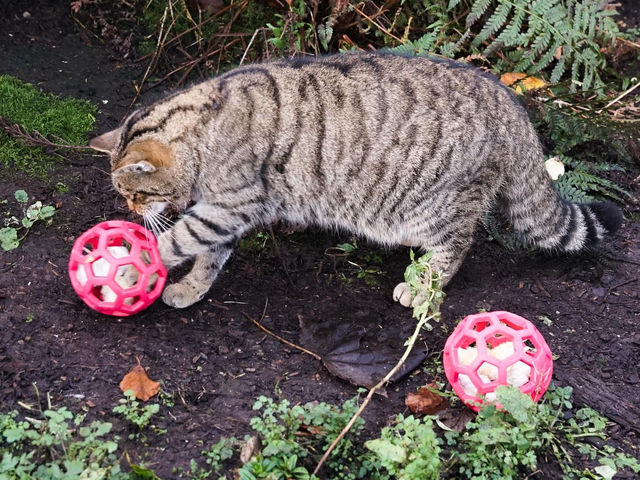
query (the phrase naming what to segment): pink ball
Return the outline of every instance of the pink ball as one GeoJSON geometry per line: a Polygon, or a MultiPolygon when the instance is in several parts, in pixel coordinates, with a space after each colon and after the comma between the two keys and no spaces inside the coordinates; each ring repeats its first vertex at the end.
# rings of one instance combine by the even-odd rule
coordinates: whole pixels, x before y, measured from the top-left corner
{"type": "Polygon", "coordinates": [[[552,377],[553,365],[551,350],[537,328],[527,319],[508,312],[499,311],[470,315],[459,323],[447,340],[444,348],[443,361],[446,376],[458,396],[471,408],[478,412],[481,402],[495,403],[495,389],[502,385],[514,385],[537,402],[548,388],[552,377]]]}
{"type": "Polygon", "coordinates": [[[151,305],[160,295],[166,281],[167,271],[161,262],[155,236],[142,226],[126,221],[105,221],[94,226],[77,238],[72,249],[68,266],[70,279],[74,290],[89,307],[101,313],[117,316],[128,316],[139,312],[151,305]],[[131,266],[136,270],[131,272],[131,266]]]}

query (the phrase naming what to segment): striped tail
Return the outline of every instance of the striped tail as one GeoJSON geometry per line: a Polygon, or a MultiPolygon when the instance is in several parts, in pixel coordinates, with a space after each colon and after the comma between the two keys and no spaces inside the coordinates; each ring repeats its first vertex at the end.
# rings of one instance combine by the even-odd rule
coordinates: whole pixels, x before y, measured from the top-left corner
{"type": "Polygon", "coordinates": [[[580,204],[564,201],[558,196],[540,158],[535,158],[526,167],[514,173],[508,184],[501,193],[506,205],[506,212],[516,232],[527,244],[541,249],[565,252],[577,252],[596,245],[602,241],[605,235],[615,232],[621,225],[623,218],[620,208],[611,202],[580,204]]]}

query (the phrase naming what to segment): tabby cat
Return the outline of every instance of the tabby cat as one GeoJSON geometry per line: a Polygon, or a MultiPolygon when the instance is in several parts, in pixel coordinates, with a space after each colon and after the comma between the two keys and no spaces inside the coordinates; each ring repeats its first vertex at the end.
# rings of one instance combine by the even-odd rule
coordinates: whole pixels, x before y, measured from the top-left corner
{"type": "MultiPolygon", "coordinates": [[[[174,94],[130,115],[120,127],[90,141],[92,148],[110,153],[113,185],[127,200],[130,209],[152,220],[170,203],[182,209],[195,202],[177,223],[159,236],[159,251],[167,269],[194,258],[193,269],[177,283],[165,287],[163,299],[169,305],[182,309],[203,298],[240,237],[255,226],[281,220],[297,224],[312,224],[349,231],[387,246],[406,245],[434,251],[432,266],[452,278],[468,251],[477,223],[488,209],[501,209],[526,244],[546,250],[576,252],[599,242],[605,233],[614,231],[621,223],[620,210],[611,204],[572,204],[559,199],[546,172],[541,145],[524,109],[510,91],[490,76],[462,63],[438,59],[401,57],[389,54],[358,53],[244,66],[174,94]]],[[[405,284],[400,284],[393,295],[406,306],[412,302],[405,284]]]]}

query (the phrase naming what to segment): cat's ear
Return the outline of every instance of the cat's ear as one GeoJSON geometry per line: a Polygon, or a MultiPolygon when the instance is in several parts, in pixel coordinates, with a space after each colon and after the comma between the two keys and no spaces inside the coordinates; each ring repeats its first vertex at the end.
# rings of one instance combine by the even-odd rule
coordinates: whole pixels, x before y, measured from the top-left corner
{"type": "Polygon", "coordinates": [[[156,167],[151,163],[144,160],[133,163],[129,163],[121,166],[112,171],[112,173],[118,172],[119,173],[124,173],[128,172],[135,173],[151,173],[156,171],[156,167]]]}
{"type": "Polygon", "coordinates": [[[119,143],[122,130],[122,126],[121,128],[116,129],[94,138],[89,142],[89,146],[95,150],[108,153],[110,154],[114,153],[119,143]]]}

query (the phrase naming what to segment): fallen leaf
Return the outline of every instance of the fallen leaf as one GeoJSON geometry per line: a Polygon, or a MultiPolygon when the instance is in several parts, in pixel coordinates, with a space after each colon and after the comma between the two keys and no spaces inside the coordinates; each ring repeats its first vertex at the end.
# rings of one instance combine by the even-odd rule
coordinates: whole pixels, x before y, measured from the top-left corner
{"type": "Polygon", "coordinates": [[[252,436],[246,440],[241,449],[240,456],[240,460],[243,465],[247,463],[256,457],[260,452],[261,448],[261,444],[260,439],[256,436],[252,436]]]}
{"type": "Polygon", "coordinates": [[[468,422],[476,417],[476,413],[468,407],[459,407],[457,408],[448,408],[439,412],[437,416],[439,425],[442,424],[441,427],[446,430],[451,430],[461,432],[466,426],[468,422]]]}
{"type": "MultiPolygon", "coordinates": [[[[370,315],[363,315],[347,320],[337,317],[320,322],[300,316],[301,334],[300,340],[302,344],[320,356],[324,365],[331,373],[356,385],[370,388],[374,386],[393,368],[404,352],[405,348],[404,341],[409,336],[414,325],[411,321],[406,322],[405,328],[400,330],[402,326],[395,322],[386,329],[379,326],[386,323],[370,315]]],[[[401,368],[390,380],[395,381],[412,372],[426,357],[427,351],[415,347],[401,368]]]]}
{"type": "Polygon", "coordinates": [[[507,86],[511,86],[515,84],[514,90],[519,94],[524,94],[526,91],[540,89],[546,87],[547,83],[542,79],[528,75],[524,73],[513,72],[503,74],[500,78],[500,81],[507,86]]]}
{"type": "Polygon", "coordinates": [[[556,60],[560,60],[562,58],[564,51],[563,47],[562,46],[558,46],[554,52],[554,57],[556,60]]]}
{"type": "Polygon", "coordinates": [[[405,400],[405,405],[415,414],[431,415],[449,406],[443,397],[431,389],[437,389],[437,385],[433,383],[419,389],[417,393],[409,393],[405,400]]]}
{"type": "Polygon", "coordinates": [[[147,401],[159,392],[160,383],[152,380],[148,377],[143,367],[141,366],[139,358],[137,358],[138,364],[128,373],[123,378],[119,385],[120,389],[124,392],[130,390],[134,392],[136,398],[143,401],[147,401]]]}

